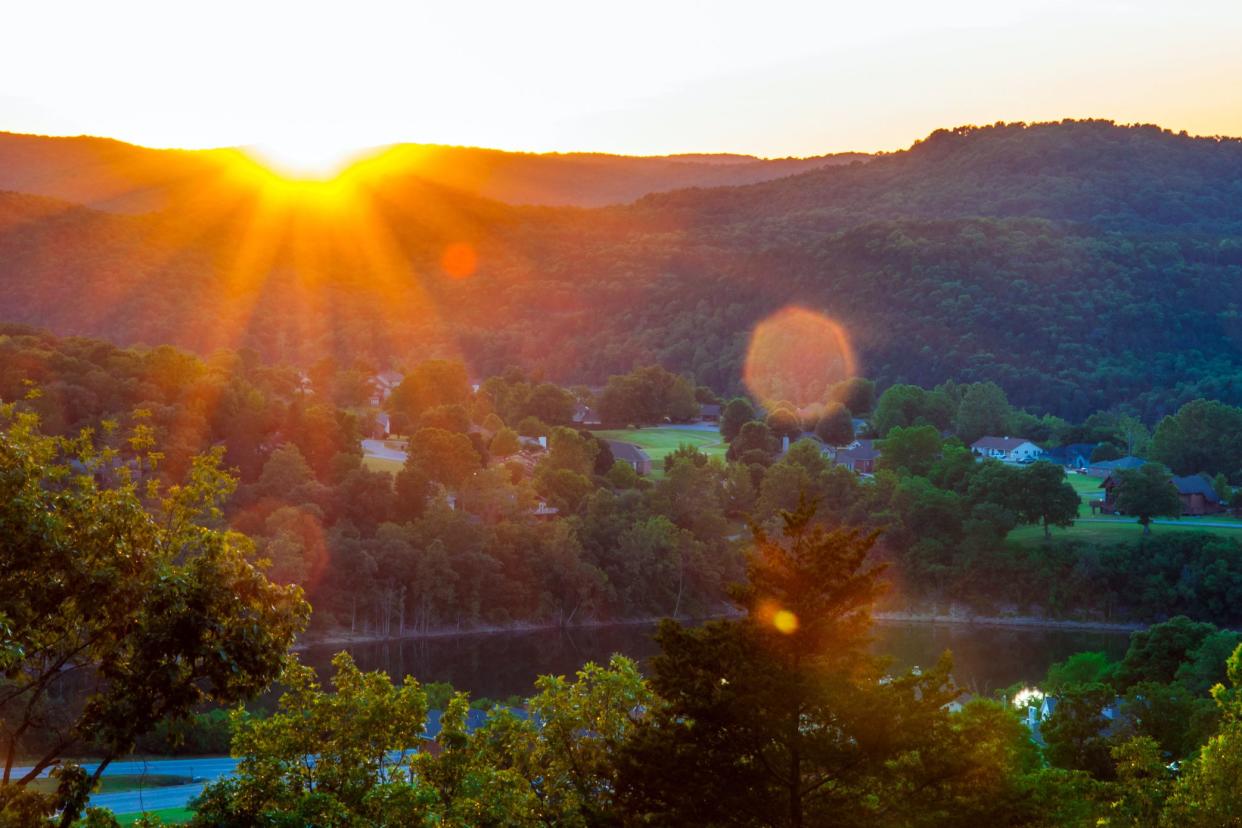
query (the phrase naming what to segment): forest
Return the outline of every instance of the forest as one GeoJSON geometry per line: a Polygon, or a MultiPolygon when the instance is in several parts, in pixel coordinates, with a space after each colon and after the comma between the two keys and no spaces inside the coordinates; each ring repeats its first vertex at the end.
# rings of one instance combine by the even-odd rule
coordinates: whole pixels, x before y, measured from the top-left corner
{"type": "Polygon", "coordinates": [[[0,193],[0,275],[8,320],[127,344],[168,343],[206,354],[221,348],[254,350],[268,361],[307,365],[326,356],[389,367],[435,356],[464,360],[473,379],[499,374],[512,364],[559,383],[602,385],[607,377],[656,363],[730,396],[738,393],[749,332],[765,317],[794,304],[828,315],[847,332],[864,373],[882,385],[996,381],[1024,409],[1076,419],[1123,404],[1151,422],[1200,396],[1238,405],[1242,246],[1242,143],[1096,121],[942,129],[905,151],[744,186],[702,188],[647,196],[632,204],[589,209],[512,206],[417,176],[363,181],[332,205],[303,190],[289,192],[246,169],[143,215],[116,215],[25,193],[0,193]],[[469,273],[456,271],[446,254],[465,245],[469,273]],[[344,234],[367,240],[361,244],[340,244],[344,234]]]}

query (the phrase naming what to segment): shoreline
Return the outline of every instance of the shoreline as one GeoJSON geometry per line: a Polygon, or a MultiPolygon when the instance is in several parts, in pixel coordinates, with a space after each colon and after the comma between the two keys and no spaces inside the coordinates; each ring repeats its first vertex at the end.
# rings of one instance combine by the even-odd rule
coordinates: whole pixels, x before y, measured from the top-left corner
{"type": "MultiPolygon", "coordinates": [[[[462,628],[439,628],[422,632],[407,632],[401,635],[353,634],[337,634],[299,640],[290,650],[296,652],[325,647],[404,642],[408,641],[526,634],[559,630],[582,630],[657,625],[664,617],[643,618],[602,621],[587,621],[566,625],[552,623],[462,628]]],[[[1086,620],[1044,618],[1037,616],[994,616],[885,611],[872,613],[872,618],[877,624],[896,625],[918,625],[922,624],[973,627],[1119,633],[1128,633],[1148,628],[1148,624],[1133,622],[1113,622],[1086,620]]],[[[701,617],[675,619],[687,623],[698,623],[737,616],[731,612],[701,617]]]]}

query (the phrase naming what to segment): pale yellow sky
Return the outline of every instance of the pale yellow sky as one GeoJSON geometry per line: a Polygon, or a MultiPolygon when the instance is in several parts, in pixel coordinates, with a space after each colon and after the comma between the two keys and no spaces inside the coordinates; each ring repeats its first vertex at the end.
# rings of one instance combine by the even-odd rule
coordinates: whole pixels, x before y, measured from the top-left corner
{"type": "Polygon", "coordinates": [[[404,141],[486,146],[522,150],[588,150],[638,154],[727,150],[773,156],[901,148],[938,127],[999,121],[1097,117],[1156,124],[1193,133],[1242,135],[1242,0],[1184,0],[896,2],[691,2],[635,0],[624,2],[440,2],[193,0],[56,2],[6,2],[0,63],[0,129],[20,132],[106,135],[146,145],[198,147],[260,143],[294,156],[404,141]]]}

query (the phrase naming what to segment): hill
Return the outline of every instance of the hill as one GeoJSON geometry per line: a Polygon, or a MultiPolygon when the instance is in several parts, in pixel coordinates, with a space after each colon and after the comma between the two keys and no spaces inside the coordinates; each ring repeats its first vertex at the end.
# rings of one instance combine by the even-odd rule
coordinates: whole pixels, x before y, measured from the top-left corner
{"type": "MultiPolygon", "coordinates": [[[[475,148],[402,143],[364,156],[366,165],[379,166],[390,184],[416,178],[503,202],[534,205],[599,206],[631,202],[647,194],[680,188],[751,184],[820,168],[867,160],[866,153],[846,153],[808,158],[763,159],[744,155],[697,155],[634,157],[594,153],[525,153],[475,148]]],[[[0,190],[53,197],[112,212],[137,213],[165,208],[185,193],[202,187],[228,169],[236,150],[197,151],[152,149],[109,139],[89,137],[54,137],[0,133],[0,190]]]]}
{"type": "Polygon", "coordinates": [[[737,389],[747,334],[756,322],[788,303],[828,313],[848,330],[866,374],[884,383],[996,380],[1016,403],[1073,417],[1123,403],[1153,418],[1198,395],[1242,403],[1242,143],[1093,121],[942,130],[900,153],[755,184],[649,195],[632,205],[592,209],[510,206],[412,175],[366,177],[344,201],[317,206],[310,190],[283,193],[237,181],[187,194],[157,214],[121,216],[9,194],[0,200],[0,280],[8,298],[0,318],[133,343],[169,342],[201,350],[247,346],[279,359],[306,362],[326,353],[385,365],[433,352],[465,356],[480,375],[520,362],[559,380],[594,382],[644,362],[659,362],[722,390],[737,389]],[[458,273],[444,255],[455,247],[468,246],[472,266],[458,273]]]}

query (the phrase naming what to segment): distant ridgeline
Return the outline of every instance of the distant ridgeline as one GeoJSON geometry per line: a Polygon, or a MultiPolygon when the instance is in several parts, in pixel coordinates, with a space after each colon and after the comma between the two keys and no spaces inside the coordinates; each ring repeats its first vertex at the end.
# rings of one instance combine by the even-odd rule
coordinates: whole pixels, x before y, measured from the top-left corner
{"type": "MultiPolygon", "coordinates": [[[[650,194],[629,205],[593,208],[512,206],[483,196],[534,202],[517,185],[497,193],[451,165],[489,156],[442,155],[428,166],[368,167],[329,185],[298,184],[236,173],[227,154],[153,153],[124,183],[153,197],[158,210],[137,214],[111,213],[45,197],[57,172],[69,180],[79,168],[56,160],[57,139],[49,139],[39,178],[4,169],[38,150],[0,151],[0,183],[21,193],[0,193],[0,319],[131,343],[170,343],[207,353],[219,347],[251,347],[270,359],[306,365],[323,356],[406,362],[437,354],[465,358],[473,375],[488,376],[515,362],[560,382],[602,383],[607,376],[655,362],[721,391],[737,390],[748,333],[760,319],[793,303],[834,317],[850,335],[864,373],[881,384],[996,381],[1020,407],[1076,418],[1123,403],[1150,421],[1199,396],[1242,403],[1242,143],[1093,121],[940,130],[906,150],[849,164],[791,165],[746,178],[756,162],[663,159],[660,163],[712,168],[712,173],[647,175],[646,192],[664,175],[677,186],[737,184],[650,194]]],[[[602,164],[576,179],[574,196],[544,203],[600,204],[631,199],[602,164]]],[[[525,174],[559,181],[595,156],[523,156],[525,174]]]]}

